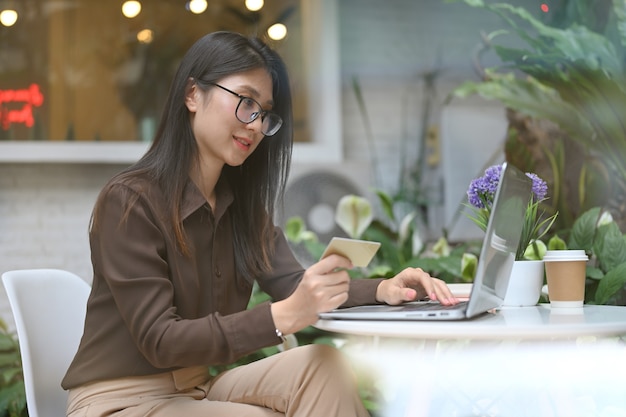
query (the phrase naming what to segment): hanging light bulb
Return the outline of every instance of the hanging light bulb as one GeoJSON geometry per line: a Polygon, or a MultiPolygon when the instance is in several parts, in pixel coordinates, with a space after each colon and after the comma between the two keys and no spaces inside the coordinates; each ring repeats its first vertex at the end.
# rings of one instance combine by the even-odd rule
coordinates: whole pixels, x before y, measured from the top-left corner
{"type": "Polygon", "coordinates": [[[245,5],[247,9],[254,12],[255,11],[259,11],[264,5],[264,0],[245,0],[245,5]]]}
{"type": "Polygon", "coordinates": [[[133,18],[137,16],[141,11],[142,6],[140,2],[135,0],[128,0],[123,3],[122,8],[122,12],[125,17],[129,18],[133,18]]]}
{"type": "Polygon", "coordinates": [[[154,39],[154,34],[152,30],[148,29],[143,29],[137,33],[137,41],[143,44],[150,44],[154,39]]]}
{"type": "Polygon", "coordinates": [[[206,0],[190,0],[188,3],[188,8],[192,13],[196,14],[200,14],[204,12],[207,9],[208,5],[206,0]]]}
{"type": "Polygon", "coordinates": [[[18,14],[16,10],[8,9],[6,10],[2,10],[0,13],[0,23],[5,26],[8,27],[13,26],[16,22],[18,18],[18,14]]]}
{"type": "Polygon", "coordinates": [[[285,38],[287,34],[287,29],[285,25],[281,23],[276,23],[268,28],[267,32],[269,37],[274,40],[281,40],[285,38]]]}

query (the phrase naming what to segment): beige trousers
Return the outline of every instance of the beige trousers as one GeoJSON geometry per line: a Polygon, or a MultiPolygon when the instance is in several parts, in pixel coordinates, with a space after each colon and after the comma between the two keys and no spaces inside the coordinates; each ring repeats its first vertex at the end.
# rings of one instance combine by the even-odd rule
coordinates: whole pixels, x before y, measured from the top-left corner
{"type": "Polygon", "coordinates": [[[195,367],[149,376],[122,378],[88,384],[69,390],[67,417],[102,417],[106,416],[133,417],[168,417],[177,416],[194,417],[198,416],[211,417],[283,417],[365,417],[369,416],[356,392],[354,377],[339,351],[327,345],[307,345],[280,353],[259,361],[232,369],[210,379],[206,367],[195,367]]]}

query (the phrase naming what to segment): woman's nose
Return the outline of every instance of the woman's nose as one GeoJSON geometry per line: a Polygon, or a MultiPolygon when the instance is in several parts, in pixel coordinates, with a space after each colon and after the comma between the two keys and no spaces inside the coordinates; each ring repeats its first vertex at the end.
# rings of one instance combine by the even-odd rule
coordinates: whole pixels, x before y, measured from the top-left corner
{"type": "Polygon", "coordinates": [[[247,124],[248,129],[255,130],[253,131],[261,133],[263,123],[262,118],[263,117],[257,117],[256,119],[251,122],[247,124]]]}

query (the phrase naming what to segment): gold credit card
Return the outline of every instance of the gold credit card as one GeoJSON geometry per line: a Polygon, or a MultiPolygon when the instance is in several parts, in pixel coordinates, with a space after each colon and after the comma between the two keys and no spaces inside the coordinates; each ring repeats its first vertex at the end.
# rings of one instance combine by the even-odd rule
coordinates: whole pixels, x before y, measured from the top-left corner
{"type": "Polygon", "coordinates": [[[354,266],[361,267],[366,267],[370,262],[379,248],[381,244],[377,242],[337,237],[333,237],[324,251],[320,259],[322,259],[332,254],[337,254],[348,258],[354,266]]]}

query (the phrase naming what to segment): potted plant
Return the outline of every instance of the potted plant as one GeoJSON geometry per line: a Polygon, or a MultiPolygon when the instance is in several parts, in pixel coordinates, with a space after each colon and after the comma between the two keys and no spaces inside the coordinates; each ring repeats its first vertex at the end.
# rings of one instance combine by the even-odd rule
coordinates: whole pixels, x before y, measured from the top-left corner
{"type": "MultiPolygon", "coordinates": [[[[546,182],[534,173],[525,173],[532,181],[532,195],[525,212],[521,236],[503,305],[508,306],[526,306],[535,305],[539,300],[544,279],[544,268],[542,260],[546,250],[546,246],[542,239],[550,229],[556,220],[558,213],[548,214],[542,205],[546,200],[548,188],[546,182]]],[[[471,181],[467,193],[469,203],[465,205],[470,209],[469,217],[481,230],[486,231],[497,187],[500,181],[502,170],[502,165],[494,165],[485,170],[484,175],[471,181]]]]}

